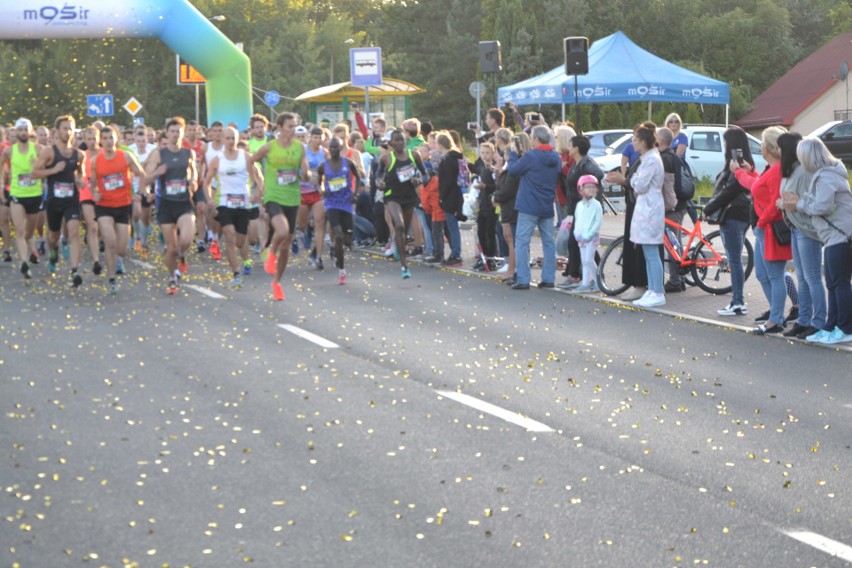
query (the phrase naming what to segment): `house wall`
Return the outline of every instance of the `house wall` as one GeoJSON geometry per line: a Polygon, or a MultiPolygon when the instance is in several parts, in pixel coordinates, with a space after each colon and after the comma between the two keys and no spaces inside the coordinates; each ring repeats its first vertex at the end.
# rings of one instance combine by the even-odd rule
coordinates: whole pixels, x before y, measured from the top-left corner
{"type": "MultiPolygon", "coordinates": [[[[795,118],[790,130],[806,135],[825,123],[835,120],[835,111],[841,111],[848,108],[847,99],[846,82],[837,81],[834,85],[795,118]]],[[[850,101],[852,101],[852,93],[850,93],[850,101]]]]}

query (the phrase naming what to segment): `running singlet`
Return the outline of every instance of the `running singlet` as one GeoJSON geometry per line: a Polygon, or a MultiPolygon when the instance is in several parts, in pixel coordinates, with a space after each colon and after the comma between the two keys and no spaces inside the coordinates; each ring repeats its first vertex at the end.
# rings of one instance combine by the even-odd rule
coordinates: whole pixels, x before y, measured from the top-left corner
{"type": "MultiPolygon", "coordinates": [[[[213,149],[213,144],[212,142],[207,145],[205,156],[205,164],[211,164],[214,158],[218,157],[222,158],[224,154],[224,144],[219,150],[213,149]]],[[[219,182],[216,178],[212,182],[212,187],[216,188],[219,182]]]]}
{"type": "Polygon", "coordinates": [[[392,152],[391,157],[392,162],[385,177],[386,188],[385,195],[385,199],[405,204],[412,203],[416,204],[419,200],[413,180],[417,171],[417,166],[410,151],[408,151],[405,160],[398,159],[392,152]]]}
{"type": "Polygon", "coordinates": [[[273,202],[283,206],[298,207],[301,202],[301,195],[299,185],[301,161],[304,150],[302,144],[297,140],[293,140],[288,148],[282,148],[277,140],[271,141],[265,170],[266,190],[264,194],[264,203],[273,202]]]}
{"type": "MultiPolygon", "coordinates": [[[[315,179],[319,165],[325,163],[325,151],[321,145],[317,152],[315,153],[311,151],[309,146],[306,146],[305,149],[309,168],[312,179],[315,179]]],[[[319,189],[317,185],[311,181],[306,182],[301,182],[300,185],[301,193],[305,194],[317,192],[319,189]]]]}
{"type": "Polygon", "coordinates": [[[267,139],[265,137],[261,139],[257,139],[253,137],[249,139],[248,144],[249,150],[251,154],[255,154],[261,147],[267,143],[267,139]]]}
{"type": "Polygon", "coordinates": [[[341,158],[341,169],[334,171],[328,161],[324,161],[324,183],[326,194],[324,201],[324,205],[327,210],[334,209],[346,212],[351,214],[353,212],[352,199],[353,194],[351,173],[348,159],[341,158]]]}
{"type": "Polygon", "coordinates": [[[165,164],[167,168],[166,173],[158,178],[159,182],[158,189],[160,199],[173,202],[189,202],[190,197],[187,177],[191,154],[189,149],[183,148],[176,152],[172,152],[167,148],[160,148],[160,158],[161,164],[165,164]]]}
{"type": "Polygon", "coordinates": [[[215,196],[217,206],[235,209],[246,209],[249,205],[249,174],[246,164],[246,154],[240,150],[234,160],[230,160],[225,157],[224,153],[218,156],[219,163],[218,170],[219,183],[215,196]]]}
{"type": "MultiPolygon", "coordinates": [[[[146,144],[144,151],[140,151],[137,144],[135,144],[130,148],[137,157],[140,164],[144,169],[145,162],[153,151],[158,147],[154,144],[146,144]]],[[[133,175],[132,182],[134,192],[140,192],[138,185],[139,185],[139,178],[133,175]]]]}
{"type": "Polygon", "coordinates": [[[100,200],[97,205],[101,207],[114,208],[125,207],[131,205],[132,199],[132,189],[131,176],[126,156],[120,149],[112,159],[107,159],[105,153],[101,152],[97,157],[95,164],[95,173],[97,177],[100,200]]]}
{"type": "Polygon", "coordinates": [[[69,157],[63,156],[56,145],[53,145],[54,159],[52,163],[47,166],[48,170],[58,163],[63,162],[65,167],[58,173],[47,177],[48,194],[48,201],[67,200],[80,200],[75,178],[78,162],[78,150],[74,149],[69,157]]]}
{"type": "Polygon", "coordinates": [[[19,144],[14,144],[11,155],[11,172],[10,195],[14,197],[25,198],[40,197],[42,194],[42,186],[41,181],[30,177],[30,173],[37,158],[36,144],[29,141],[26,153],[21,153],[19,144]]]}
{"type": "Polygon", "coordinates": [[[195,144],[191,145],[185,137],[182,142],[182,147],[184,148],[193,150],[195,152],[196,162],[196,166],[199,176],[203,171],[203,166],[205,162],[205,157],[202,151],[203,142],[197,139],[195,144]]]}

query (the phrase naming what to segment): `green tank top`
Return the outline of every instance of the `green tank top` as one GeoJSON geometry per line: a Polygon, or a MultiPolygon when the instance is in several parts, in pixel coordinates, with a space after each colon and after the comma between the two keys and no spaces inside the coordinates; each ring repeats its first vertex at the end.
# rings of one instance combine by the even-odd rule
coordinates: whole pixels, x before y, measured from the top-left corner
{"type": "Polygon", "coordinates": [[[265,170],[265,182],[266,190],[264,194],[264,204],[271,201],[284,206],[299,206],[301,202],[301,194],[299,184],[301,173],[301,162],[304,152],[302,145],[299,141],[294,139],[288,148],[282,148],[276,139],[269,142],[270,148],[267,158],[265,170]]]}
{"type": "Polygon", "coordinates": [[[266,137],[262,139],[258,139],[251,137],[248,142],[249,151],[252,154],[256,153],[263,145],[267,143],[266,137]]]}
{"type": "Polygon", "coordinates": [[[20,153],[19,148],[19,144],[13,144],[12,149],[10,162],[11,166],[11,174],[10,195],[14,197],[26,198],[37,197],[41,197],[43,192],[42,184],[40,179],[34,179],[30,177],[33,165],[37,158],[36,144],[29,141],[27,153],[20,153]]]}

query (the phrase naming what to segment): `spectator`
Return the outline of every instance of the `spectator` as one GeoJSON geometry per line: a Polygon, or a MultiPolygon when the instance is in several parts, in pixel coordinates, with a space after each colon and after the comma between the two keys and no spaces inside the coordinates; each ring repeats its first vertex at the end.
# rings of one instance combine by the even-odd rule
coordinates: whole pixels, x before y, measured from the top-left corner
{"type": "Polygon", "coordinates": [[[843,163],[831,154],[820,139],[808,136],[798,146],[797,155],[803,169],[812,175],[811,185],[801,198],[789,192],[782,195],[784,209],[809,215],[824,246],[824,261],[826,285],[828,296],[827,320],[822,330],[807,337],[806,341],[830,344],[852,341],[852,254],[850,250],[852,235],[852,195],[848,180],[848,173],[843,163]]]}
{"type": "Polygon", "coordinates": [[[779,333],[784,330],[784,308],[786,297],[785,270],[787,261],[792,259],[791,247],[789,242],[782,244],[778,242],[771,223],[783,221],[782,211],[777,208],[777,202],[780,197],[781,174],[780,153],[777,143],[778,137],[787,131],[781,127],[776,126],[765,129],[762,135],[761,152],[768,165],[767,169],[758,177],[753,167],[744,162],[742,167],[736,159],[731,160],[729,166],[741,185],[751,191],[756,219],[753,231],[755,238],[755,271],[766,298],[770,304],[769,313],[757,319],[767,318],[753,333],[760,335],[779,333]]]}
{"type": "Polygon", "coordinates": [[[405,134],[406,140],[406,149],[413,151],[421,145],[426,143],[426,141],[421,134],[421,122],[416,118],[410,118],[403,121],[401,128],[405,134]]]}
{"type": "MultiPolygon", "coordinates": [[[[497,181],[502,168],[506,167],[506,158],[508,154],[508,149],[512,139],[512,132],[506,128],[500,128],[495,134],[495,181],[497,181]],[[496,163],[499,158],[501,163],[496,163]]],[[[496,231],[499,255],[505,259],[509,257],[509,241],[512,241],[513,248],[513,238],[506,238],[503,225],[499,218],[502,211],[497,211],[498,217],[498,224],[496,231]]],[[[497,271],[503,273],[508,272],[508,264],[506,263],[497,271]]],[[[512,203],[515,202],[513,197],[512,203]]]]}
{"type": "Polygon", "coordinates": [[[530,267],[529,263],[530,243],[534,230],[538,228],[542,244],[543,259],[541,280],[538,288],[555,288],[556,257],[553,230],[553,204],[555,189],[561,171],[561,159],[552,146],[552,135],[550,129],[543,125],[533,126],[531,139],[535,147],[521,157],[518,153],[518,141],[516,137],[509,155],[508,174],[521,178],[515,205],[518,215],[516,238],[515,237],[517,281],[512,288],[516,290],[526,290],[530,288],[530,267]]]}
{"type": "MultiPolygon", "coordinates": [[[[509,286],[517,283],[515,243],[518,215],[515,205],[521,178],[508,174],[508,163],[504,158],[504,152],[499,151],[500,145],[505,145],[504,149],[507,154],[513,142],[508,142],[512,136],[512,132],[502,127],[495,135],[498,147],[498,151],[495,156],[495,167],[498,172],[495,192],[492,199],[500,209],[500,221],[508,250],[507,254],[508,258],[505,281],[509,286]]],[[[516,137],[515,147],[520,157],[532,150],[532,142],[527,134],[522,133],[516,137]]]]}
{"type": "MultiPolygon", "coordinates": [[[[673,134],[669,128],[662,127],[657,129],[657,146],[663,163],[667,187],[671,185],[671,192],[675,193],[676,178],[682,166],[672,148],[673,144],[673,134]]],[[[664,293],[678,293],[685,290],[686,286],[678,263],[670,262],[668,266],[668,280],[664,287],[664,293]]],[[[687,200],[677,200],[673,208],[667,208],[665,218],[682,225],[687,205],[687,200]]],[[[680,234],[673,231],[669,234],[679,242],[680,234]]]]}
{"type": "Polygon", "coordinates": [[[479,192],[479,209],[477,217],[477,235],[482,252],[486,260],[496,256],[496,235],[497,215],[491,199],[496,188],[495,173],[495,146],[489,142],[485,142],[480,145],[480,158],[477,172],[480,181],[477,186],[479,192]]]}
{"type": "MultiPolygon", "coordinates": [[[[741,185],[730,168],[730,161],[727,161],[723,169],[716,177],[713,198],[704,206],[703,215],[705,219],[721,210],[720,232],[731,275],[732,297],[729,305],[716,312],[722,316],[745,315],[748,311],[744,298],[744,287],[745,275],[742,260],[742,255],[746,233],[749,226],[751,206],[748,190],[741,185]]],[[[741,165],[748,164],[753,170],[754,164],[747,136],[743,130],[733,125],[723,135],[726,157],[731,157],[737,152],[741,152],[741,165]]]]}
{"type": "Polygon", "coordinates": [[[427,160],[423,163],[430,178],[421,191],[421,204],[424,212],[430,224],[431,252],[423,261],[429,264],[442,264],[444,259],[444,229],[446,217],[440,206],[439,191],[438,186],[439,180],[431,162],[427,160]]]}
{"type": "Polygon", "coordinates": [[[438,169],[440,206],[446,217],[446,226],[449,237],[450,255],[444,263],[445,266],[461,266],[461,238],[459,226],[459,221],[462,215],[463,197],[459,181],[460,163],[464,158],[448,132],[440,132],[437,136],[438,149],[443,155],[438,169]]]}
{"type": "MultiPolygon", "coordinates": [[[[798,284],[798,302],[799,306],[797,320],[791,329],[784,332],[783,336],[804,339],[822,329],[825,324],[826,314],[826,302],[825,289],[822,279],[822,244],[819,240],[816,230],[809,216],[800,212],[784,211],[784,216],[792,226],[792,253],[798,284]]],[[[796,194],[796,200],[807,193],[812,178],[801,166],[796,155],[797,147],[803,136],[797,133],[789,133],[779,136],[778,145],[781,151],[781,194],[788,193],[796,194]]]]}
{"type": "Polygon", "coordinates": [[[496,131],[505,126],[505,115],[503,111],[497,108],[490,108],[486,114],[485,123],[488,130],[478,136],[477,141],[480,144],[487,142],[494,143],[494,139],[496,131]]]}
{"type": "Polygon", "coordinates": [[[585,293],[597,291],[596,277],[597,273],[597,265],[595,261],[595,255],[599,240],[599,232],[602,220],[602,208],[600,204],[595,198],[600,180],[592,175],[586,174],[581,176],[577,183],[582,199],[577,205],[575,211],[573,234],[580,250],[582,269],[582,284],[573,291],[577,293],[585,293]]]}
{"type": "Polygon", "coordinates": [[[666,118],[666,122],[665,126],[672,132],[672,140],[670,144],[671,149],[681,158],[684,158],[688,144],[688,138],[686,134],[681,131],[682,125],[682,121],[680,117],[677,113],[671,113],[666,118]]]}
{"type": "Polygon", "coordinates": [[[575,162],[570,153],[571,141],[576,135],[575,131],[572,127],[561,125],[554,128],[555,146],[556,153],[559,153],[562,160],[562,167],[560,181],[557,185],[556,192],[557,214],[557,224],[559,225],[566,216],[573,215],[573,212],[569,213],[569,201],[564,180],[566,176],[575,162]]]}

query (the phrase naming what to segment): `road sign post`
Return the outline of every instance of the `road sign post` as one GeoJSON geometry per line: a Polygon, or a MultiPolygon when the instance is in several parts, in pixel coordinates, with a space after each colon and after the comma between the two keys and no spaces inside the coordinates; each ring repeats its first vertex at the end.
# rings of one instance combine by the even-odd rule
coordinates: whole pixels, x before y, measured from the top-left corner
{"type": "Polygon", "coordinates": [[[114,113],[114,102],[113,95],[109,94],[93,94],[91,95],[87,95],[87,115],[93,117],[112,116],[114,113]]]}
{"type": "Polygon", "coordinates": [[[476,101],[476,121],[478,126],[481,125],[481,100],[486,92],[486,86],[484,82],[478,81],[473,81],[469,87],[469,93],[476,101]]]}
{"type": "MultiPolygon", "coordinates": [[[[354,48],[350,49],[350,81],[353,86],[362,86],[365,90],[365,113],[369,118],[369,86],[381,86],[383,83],[381,48],[377,47],[371,47],[369,48],[354,48]]],[[[346,112],[344,108],[344,117],[346,112]]]]}
{"type": "Polygon", "coordinates": [[[132,116],[136,117],[134,116],[144,107],[135,97],[131,97],[122,107],[132,116]]]}

